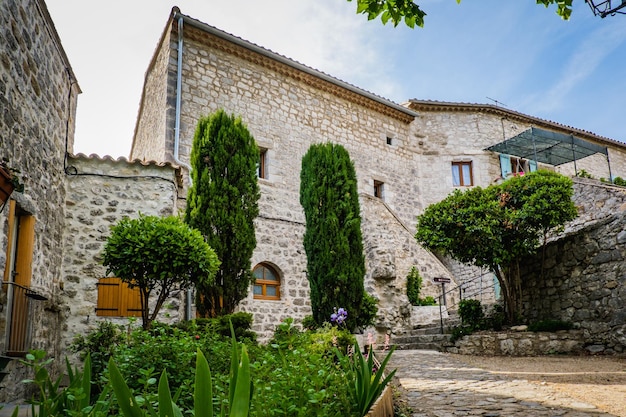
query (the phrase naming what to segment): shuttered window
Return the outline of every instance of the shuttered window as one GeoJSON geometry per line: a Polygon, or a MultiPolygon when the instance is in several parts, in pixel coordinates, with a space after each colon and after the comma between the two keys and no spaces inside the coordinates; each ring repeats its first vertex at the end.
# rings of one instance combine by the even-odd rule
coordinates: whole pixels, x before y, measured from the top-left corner
{"type": "Polygon", "coordinates": [[[111,277],[101,278],[98,283],[98,298],[96,312],[98,316],[131,317],[141,317],[141,301],[139,288],[129,288],[127,283],[118,278],[111,277]]]}

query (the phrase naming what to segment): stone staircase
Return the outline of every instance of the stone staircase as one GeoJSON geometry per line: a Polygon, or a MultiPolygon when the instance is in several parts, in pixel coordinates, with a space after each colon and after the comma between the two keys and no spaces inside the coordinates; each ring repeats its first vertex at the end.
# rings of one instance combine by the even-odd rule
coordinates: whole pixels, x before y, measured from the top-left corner
{"type": "Polygon", "coordinates": [[[391,340],[398,350],[433,350],[442,351],[444,346],[450,344],[451,334],[451,329],[460,323],[460,319],[456,311],[447,312],[444,316],[443,335],[441,332],[441,324],[440,320],[414,325],[413,328],[407,331],[403,334],[397,335],[391,340]]]}

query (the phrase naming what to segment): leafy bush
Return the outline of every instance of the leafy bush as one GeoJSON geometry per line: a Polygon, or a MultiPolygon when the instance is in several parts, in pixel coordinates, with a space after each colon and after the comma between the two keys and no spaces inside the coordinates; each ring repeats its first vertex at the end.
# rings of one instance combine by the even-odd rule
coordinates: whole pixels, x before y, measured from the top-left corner
{"type": "Polygon", "coordinates": [[[366,327],[374,324],[375,319],[378,312],[378,300],[373,296],[366,292],[363,292],[363,298],[358,323],[359,327],[366,327]]]}
{"type": "Polygon", "coordinates": [[[422,298],[420,296],[422,284],[423,282],[418,270],[416,267],[412,267],[407,277],[407,296],[411,305],[416,306],[427,306],[436,305],[436,301],[433,296],[429,296],[422,298]]]}
{"type": "MultiPolygon", "coordinates": [[[[33,369],[35,379],[22,381],[26,383],[33,384],[37,387],[38,398],[33,397],[30,401],[31,407],[31,415],[37,417],[75,416],[98,417],[103,417],[108,415],[110,403],[108,399],[108,390],[105,389],[94,402],[91,398],[91,362],[89,354],[85,358],[84,373],[77,368],[72,369],[66,357],[66,368],[69,384],[61,388],[62,375],[53,381],[46,367],[51,363],[53,359],[46,359],[46,352],[39,350],[34,350],[29,352],[21,363],[33,369]]],[[[16,408],[12,416],[17,417],[20,409],[16,408]]]]}
{"type": "Polygon", "coordinates": [[[314,330],[318,328],[319,326],[313,317],[314,316],[308,315],[303,318],[302,323],[303,328],[307,330],[314,330]]]}
{"type": "Polygon", "coordinates": [[[621,186],[626,186],[626,180],[625,180],[620,177],[615,177],[613,180],[613,184],[621,186]]]}
{"type": "Polygon", "coordinates": [[[338,363],[337,350],[349,340],[353,342],[353,336],[346,331],[327,324],[315,331],[301,331],[293,325],[293,320],[287,318],[278,327],[270,344],[260,352],[259,356],[252,366],[254,376],[255,396],[251,412],[252,416],[293,416],[297,417],[320,416],[346,416],[353,415],[353,404],[347,390],[343,389],[349,382],[352,374],[346,373],[338,363]]]}
{"type": "Polygon", "coordinates": [[[573,328],[573,323],[559,320],[550,319],[532,323],[528,327],[528,329],[533,332],[555,332],[561,330],[569,330],[573,328]]]}
{"type": "Polygon", "coordinates": [[[420,297],[419,297],[422,285],[422,278],[419,273],[418,269],[416,267],[412,267],[407,276],[407,296],[409,301],[412,305],[416,306],[420,305],[420,297]]]}
{"type": "Polygon", "coordinates": [[[458,311],[462,323],[471,327],[475,328],[479,328],[481,324],[484,314],[482,306],[479,300],[471,299],[460,300],[458,311]]]}
{"type": "Polygon", "coordinates": [[[419,305],[422,306],[430,306],[437,305],[437,302],[434,297],[430,296],[425,296],[427,297],[421,298],[419,300],[419,305]]]}
{"type": "Polygon", "coordinates": [[[229,314],[215,318],[198,318],[194,320],[179,323],[177,326],[186,331],[195,333],[202,332],[215,333],[225,337],[230,337],[230,326],[231,322],[234,330],[237,341],[242,341],[247,340],[255,343],[257,335],[251,329],[253,318],[252,313],[238,312],[237,313],[229,314]]]}
{"type": "Polygon", "coordinates": [[[120,326],[108,321],[100,321],[97,328],[89,333],[85,336],[78,334],[74,337],[70,350],[80,354],[80,359],[84,361],[89,354],[91,361],[91,370],[94,377],[95,381],[100,383],[95,385],[92,395],[95,396],[99,393],[104,382],[104,372],[108,365],[109,360],[118,345],[123,342],[124,337],[120,326]]]}
{"type": "Polygon", "coordinates": [[[385,368],[395,348],[392,348],[381,363],[375,362],[373,352],[370,352],[364,357],[360,350],[358,345],[354,344],[355,353],[353,357],[347,359],[343,357],[342,363],[347,372],[353,371],[353,384],[350,391],[356,406],[356,414],[361,417],[366,415],[373,404],[381,394],[385,387],[391,380],[395,374],[396,370],[394,370],[385,376],[384,373],[385,368]]]}

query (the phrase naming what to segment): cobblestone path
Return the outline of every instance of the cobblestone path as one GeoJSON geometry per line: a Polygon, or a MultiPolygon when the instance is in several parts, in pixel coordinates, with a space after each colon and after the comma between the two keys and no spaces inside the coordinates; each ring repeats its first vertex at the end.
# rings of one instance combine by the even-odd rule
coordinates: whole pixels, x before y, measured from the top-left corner
{"type": "Polygon", "coordinates": [[[447,354],[434,351],[418,350],[396,350],[387,366],[388,370],[397,369],[396,375],[408,396],[409,404],[413,410],[412,417],[440,417],[473,416],[498,417],[516,416],[539,417],[565,417],[614,416],[598,410],[595,406],[575,400],[553,390],[547,386],[513,378],[469,366],[447,354]]]}

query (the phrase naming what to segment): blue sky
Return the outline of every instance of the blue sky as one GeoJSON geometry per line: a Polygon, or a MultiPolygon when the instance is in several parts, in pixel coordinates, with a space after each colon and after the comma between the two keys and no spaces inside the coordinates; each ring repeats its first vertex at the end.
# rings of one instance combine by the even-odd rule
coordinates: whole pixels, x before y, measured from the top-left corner
{"type": "Polygon", "coordinates": [[[418,2],[428,14],[424,28],[410,29],[400,25],[396,28],[355,14],[356,1],[330,0],[180,0],[176,3],[163,0],[142,0],[95,2],[80,0],[46,0],[48,7],[83,92],[79,97],[75,152],[128,157],[146,68],[172,8],[176,4],[183,13],[364,89],[400,103],[412,98],[435,100],[493,104],[492,98],[510,109],[585,130],[620,141],[626,140],[626,15],[596,18],[583,0],[574,0],[574,11],[570,21],[560,20],[554,8],[546,9],[531,0],[464,0],[458,5],[455,0],[426,0],[418,2]]]}

